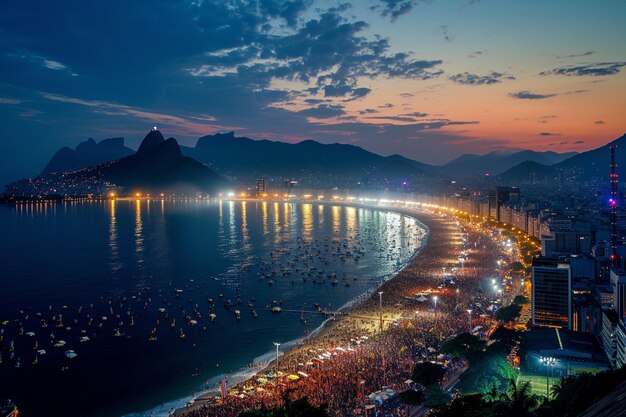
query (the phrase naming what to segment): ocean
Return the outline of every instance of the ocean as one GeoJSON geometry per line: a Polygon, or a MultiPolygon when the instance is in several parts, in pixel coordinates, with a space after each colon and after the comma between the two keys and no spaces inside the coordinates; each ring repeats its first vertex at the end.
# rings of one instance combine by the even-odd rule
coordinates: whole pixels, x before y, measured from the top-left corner
{"type": "Polygon", "coordinates": [[[275,357],[273,341],[284,347],[314,332],[327,317],[317,310],[335,311],[369,290],[404,266],[424,244],[428,230],[414,218],[382,210],[310,203],[197,200],[123,200],[43,204],[0,205],[0,322],[2,362],[0,366],[0,398],[12,397],[28,417],[51,416],[163,416],[197,394],[214,389],[223,377],[231,384],[248,375],[275,357]]]}

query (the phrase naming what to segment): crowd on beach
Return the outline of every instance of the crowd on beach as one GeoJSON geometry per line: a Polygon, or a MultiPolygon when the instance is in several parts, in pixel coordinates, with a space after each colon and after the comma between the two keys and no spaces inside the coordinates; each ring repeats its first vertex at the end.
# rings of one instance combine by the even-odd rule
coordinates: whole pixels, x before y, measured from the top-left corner
{"type": "MultiPolygon", "coordinates": [[[[420,213],[420,220],[428,226],[430,233],[428,244],[413,262],[380,287],[381,295],[375,292],[367,299],[330,323],[320,335],[303,341],[298,347],[285,353],[279,360],[250,380],[225,389],[222,396],[202,396],[184,410],[179,410],[177,414],[189,417],[233,417],[246,410],[275,407],[283,403],[282,394],[288,390],[294,399],[306,396],[313,405],[328,404],[328,411],[331,416],[363,415],[373,405],[368,395],[387,387],[399,393],[414,385],[410,378],[414,366],[421,361],[437,361],[446,367],[447,373],[442,385],[449,387],[466,364],[441,354],[441,345],[447,339],[466,330],[482,335],[495,324],[489,313],[490,305],[497,301],[493,294],[481,291],[481,281],[501,275],[499,260],[508,260],[497,240],[493,239],[489,231],[477,226],[460,224],[456,219],[435,213],[420,213]],[[444,283],[443,277],[454,277],[444,283]]],[[[402,407],[388,410],[375,407],[379,415],[406,415],[402,407]]]]}

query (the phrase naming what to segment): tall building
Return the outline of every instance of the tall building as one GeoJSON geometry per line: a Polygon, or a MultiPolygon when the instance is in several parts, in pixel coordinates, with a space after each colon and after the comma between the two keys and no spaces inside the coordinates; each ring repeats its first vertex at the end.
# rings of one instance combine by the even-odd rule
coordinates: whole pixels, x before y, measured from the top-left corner
{"type": "Polygon", "coordinates": [[[532,324],[536,326],[556,327],[572,329],[572,290],[571,267],[569,262],[560,260],[556,258],[549,258],[541,257],[534,260],[532,266],[532,324]]]}
{"type": "Polygon", "coordinates": [[[265,178],[261,178],[257,179],[257,195],[260,196],[267,192],[266,187],[266,182],[265,178]]]}
{"type": "Polygon", "coordinates": [[[489,217],[493,220],[500,221],[501,214],[500,213],[500,208],[503,204],[508,202],[513,199],[519,198],[519,188],[513,187],[496,187],[496,188],[489,190],[489,196],[488,200],[489,204],[489,217]]]}
{"type": "Polygon", "coordinates": [[[611,272],[611,284],[613,291],[613,308],[617,315],[618,322],[615,329],[616,331],[616,346],[615,363],[616,369],[626,365],[626,273],[613,269],[611,272]]]}

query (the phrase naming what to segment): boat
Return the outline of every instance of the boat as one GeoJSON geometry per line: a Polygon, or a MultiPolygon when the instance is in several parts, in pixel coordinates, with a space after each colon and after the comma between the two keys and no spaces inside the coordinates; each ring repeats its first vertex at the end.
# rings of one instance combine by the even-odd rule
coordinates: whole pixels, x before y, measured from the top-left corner
{"type": "Polygon", "coordinates": [[[276,306],[272,308],[271,311],[275,313],[280,313],[282,310],[282,308],[278,306],[276,306]]]}
{"type": "Polygon", "coordinates": [[[75,352],[74,350],[69,350],[65,352],[65,356],[70,359],[72,359],[78,356],[75,352]]]}

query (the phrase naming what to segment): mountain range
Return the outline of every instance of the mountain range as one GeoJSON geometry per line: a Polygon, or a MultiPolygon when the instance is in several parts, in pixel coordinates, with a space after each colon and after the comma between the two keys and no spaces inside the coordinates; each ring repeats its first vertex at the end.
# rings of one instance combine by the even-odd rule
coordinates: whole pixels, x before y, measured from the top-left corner
{"type": "Polygon", "coordinates": [[[92,138],[79,144],[75,149],[64,147],[58,150],[39,175],[44,176],[53,173],[60,173],[96,165],[106,162],[122,158],[133,154],[135,152],[124,145],[124,138],[120,137],[102,140],[98,143],[92,138]]]}
{"type": "MultiPolygon", "coordinates": [[[[442,166],[434,166],[415,161],[399,155],[381,156],[354,145],[338,144],[323,144],[309,139],[295,144],[235,136],[234,132],[221,133],[200,137],[194,147],[180,146],[174,138],[165,139],[157,129],[147,134],[136,153],[124,145],[124,138],[106,139],[98,143],[90,139],[78,145],[75,149],[63,148],[56,153],[37,178],[43,183],[45,179],[62,177],[65,182],[83,183],[88,178],[129,188],[214,190],[229,183],[225,178],[235,183],[248,184],[261,177],[281,181],[294,179],[306,185],[317,186],[362,187],[398,189],[408,181],[412,185],[434,186],[442,180],[482,178],[487,172],[494,183],[514,183],[550,181],[564,175],[581,180],[597,177],[607,178],[608,174],[608,145],[580,154],[572,153],[538,152],[527,150],[511,152],[491,152],[485,155],[466,154],[442,166]]],[[[618,165],[626,166],[626,154],[617,152],[618,165]]],[[[626,143],[625,135],[611,143],[623,147],[626,143]]]]}
{"type": "Polygon", "coordinates": [[[398,184],[405,180],[418,181],[423,176],[432,172],[434,167],[397,155],[386,157],[375,154],[357,146],[342,144],[322,144],[316,141],[308,140],[293,144],[266,140],[255,140],[244,137],[235,137],[234,131],[201,137],[194,147],[183,147],[183,153],[206,164],[221,174],[238,181],[248,181],[263,177],[279,179],[296,179],[307,184],[344,185],[359,183],[374,186],[380,185],[384,186],[394,182],[398,184]]]}
{"type": "Polygon", "coordinates": [[[464,178],[487,174],[494,175],[498,175],[519,164],[525,162],[530,162],[545,165],[552,165],[563,161],[578,154],[574,152],[562,153],[558,153],[551,151],[543,152],[539,152],[528,150],[521,150],[523,151],[509,152],[493,151],[485,155],[465,154],[451,161],[440,168],[441,172],[448,175],[460,178],[464,178]]]}
{"type": "Polygon", "coordinates": [[[534,162],[525,161],[513,167],[502,173],[499,177],[501,181],[512,182],[540,182],[551,181],[557,178],[572,181],[587,181],[595,179],[599,179],[604,180],[610,177],[610,146],[616,146],[616,161],[619,173],[620,167],[626,167],[626,153],[622,150],[626,150],[626,133],[623,136],[605,145],[589,151],[578,154],[555,164],[550,165],[534,162]]]}
{"type": "MultiPolygon", "coordinates": [[[[100,193],[112,186],[123,187],[128,191],[157,192],[216,192],[230,186],[230,183],[205,165],[191,158],[182,155],[180,147],[175,138],[165,139],[158,130],[152,130],[144,138],[137,152],[121,158],[84,167],[92,157],[91,153],[78,150],[86,147],[79,145],[74,152],[75,158],[59,158],[57,153],[44,170],[45,174],[32,179],[20,180],[7,186],[7,193],[19,195],[79,194],[100,193]],[[77,169],[64,169],[64,162],[68,167],[81,166],[77,169]]],[[[109,139],[95,145],[88,142],[87,148],[94,149],[104,142],[111,143],[109,139]]],[[[119,152],[120,144],[119,140],[115,140],[119,152]]]]}

